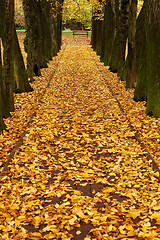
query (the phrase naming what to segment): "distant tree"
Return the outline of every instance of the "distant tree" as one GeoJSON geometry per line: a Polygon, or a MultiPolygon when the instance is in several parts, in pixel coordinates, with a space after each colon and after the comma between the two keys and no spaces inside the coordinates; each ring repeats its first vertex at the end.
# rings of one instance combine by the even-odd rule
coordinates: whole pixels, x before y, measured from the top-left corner
{"type": "Polygon", "coordinates": [[[92,8],[92,4],[87,0],[65,0],[63,4],[63,23],[72,23],[76,22],[76,23],[80,22],[82,30],[83,30],[84,27],[90,29],[91,27],[92,8]]]}
{"type": "Polygon", "coordinates": [[[27,67],[29,76],[31,80],[34,75],[40,75],[41,73],[40,69],[47,66],[47,62],[52,59],[52,57],[56,55],[60,47],[61,43],[61,21],[62,23],[61,14],[61,2],[56,2],[60,5],[57,6],[55,2],[50,0],[37,0],[39,1],[31,0],[23,0],[23,7],[24,11],[27,36],[25,40],[25,48],[27,52],[27,67]],[[55,12],[58,11],[58,14],[55,12]]]}
{"type": "Polygon", "coordinates": [[[105,1],[98,0],[94,0],[92,4],[92,30],[91,43],[93,48],[97,53],[97,54],[101,55],[102,53],[102,43],[104,27],[104,17],[105,5],[105,1]]]}
{"type": "Polygon", "coordinates": [[[22,2],[22,0],[15,0],[15,23],[17,28],[21,29],[25,29],[25,21],[23,9],[22,2]]]}

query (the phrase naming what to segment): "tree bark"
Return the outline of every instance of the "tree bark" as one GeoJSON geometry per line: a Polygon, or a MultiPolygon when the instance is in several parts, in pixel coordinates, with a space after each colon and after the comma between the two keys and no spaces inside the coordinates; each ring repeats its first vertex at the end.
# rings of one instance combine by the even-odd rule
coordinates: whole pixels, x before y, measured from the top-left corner
{"type": "MultiPolygon", "coordinates": [[[[11,61],[11,65],[10,70],[11,71],[10,76],[10,80],[12,83],[12,90],[16,92],[20,92],[33,90],[32,89],[30,85],[29,86],[28,77],[25,68],[23,59],[19,45],[14,22],[14,17],[14,9],[12,9],[12,13],[10,11],[8,14],[8,17],[11,20],[7,20],[7,13],[4,9],[8,6],[6,5],[5,7],[5,2],[4,0],[0,0],[1,4],[0,15],[1,15],[0,20],[0,35],[2,38],[4,49],[4,57],[5,60],[6,65],[8,61],[11,61]],[[10,28],[9,37],[7,32],[9,28],[10,28]],[[8,54],[9,59],[6,59],[6,53],[8,54]],[[13,14],[13,16],[10,16],[9,14],[13,14]],[[11,27],[8,25],[11,24],[11,27]],[[7,44],[11,44],[11,46],[9,45],[7,44]]],[[[4,63],[4,71],[5,73],[5,68],[6,66],[4,63]]]]}
{"type": "MultiPolygon", "coordinates": [[[[29,77],[31,78],[35,75],[40,75],[41,73],[40,68],[47,67],[47,62],[52,59],[53,56],[55,56],[60,48],[61,42],[61,24],[62,20],[61,17],[61,13],[58,13],[58,19],[56,23],[55,19],[54,21],[52,8],[51,1],[43,0],[37,0],[39,1],[31,0],[23,0],[23,7],[25,16],[25,20],[27,33],[27,37],[25,40],[25,48],[27,52],[27,65],[29,77]]],[[[60,11],[59,7],[57,11],[60,11]]]]}
{"type": "Polygon", "coordinates": [[[26,71],[24,63],[23,58],[19,44],[19,43],[16,32],[15,24],[14,23],[13,30],[13,50],[14,48],[13,57],[13,82],[13,91],[15,91],[17,93],[32,91],[33,89],[30,85],[28,81],[28,75],[26,71]]]}
{"type": "Polygon", "coordinates": [[[35,75],[39,76],[41,73],[40,68],[45,67],[47,67],[47,62],[43,53],[43,46],[42,42],[43,34],[41,26],[41,19],[40,10],[41,12],[40,5],[40,0],[37,1],[33,0],[24,0],[23,2],[23,6],[25,17],[25,21],[27,34],[27,38],[25,40],[25,48],[27,51],[27,68],[29,77],[32,81],[32,77],[35,75]]]}
{"type": "Polygon", "coordinates": [[[102,46],[101,59],[104,63],[106,66],[110,64],[113,48],[113,45],[115,37],[116,32],[115,25],[115,9],[113,9],[113,6],[111,0],[108,0],[106,1],[105,10],[104,18],[103,31],[102,46]]]}
{"type": "Polygon", "coordinates": [[[3,85],[2,78],[2,65],[1,50],[1,37],[0,39],[0,132],[4,130],[5,129],[5,125],[3,119],[3,113],[2,109],[3,103],[3,98],[1,97],[3,97],[2,93],[3,89],[2,90],[3,85]]]}
{"type": "Polygon", "coordinates": [[[119,76],[121,75],[123,67],[125,60],[125,56],[126,44],[128,33],[128,27],[129,9],[129,0],[123,0],[121,1],[121,5],[119,4],[119,0],[115,0],[116,18],[116,35],[114,43],[113,51],[111,60],[110,65],[110,70],[114,72],[117,72],[119,76]]]}
{"type": "Polygon", "coordinates": [[[0,7],[1,5],[0,12],[1,17],[0,20],[0,36],[2,39],[4,51],[3,78],[2,76],[3,82],[2,99],[3,97],[2,106],[3,116],[6,117],[10,116],[10,112],[14,111],[14,107],[13,88],[13,84],[12,80],[13,72],[13,36],[14,16],[14,1],[12,0],[0,0],[0,7]]]}
{"type": "Polygon", "coordinates": [[[147,51],[146,55],[147,79],[147,106],[146,113],[150,115],[154,115],[156,117],[160,117],[160,60],[160,43],[159,45],[160,39],[160,2],[156,0],[145,0],[145,15],[146,37],[146,47],[147,51]]]}
{"type": "Polygon", "coordinates": [[[113,49],[111,57],[111,61],[109,63],[110,67],[109,69],[113,72],[117,72],[118,69],[117,69],[119,57],[119,43],[120,45],[119,41],[120,27],[120,5],[119,0],[115,0],[115,13],[116,17],[115,15],[116,23],[115,21],[116,25],[116,35],[113,42],[113,49]]]}
{"type": "Polygon", "coordinates": [[[135,36],[136,42],[136,52],[137,70],[137,81],[134,96],[134,100],[137,101],[142,101],[146,100],[147,96],[147,77],[146,58],[146,51],[147,53],[146,44],[146,37],[145,22],[144,7],[143,7],[138,17],[136,27],[136,38],[135,36]]]}
{"type": "Polygon", "coordinates": [[[95,20],[96,28],[96,32],[94,38],[95,36],[96,40],[95,50],[99,56],[100,55],[102,54],[102,45],[103,31],[103,25],[104,21],[100,20],[95,20]]]}
{"type": "Polygon", "coordinates": [[[137,0],[131,0],[130,12],[129,17],[128,37],[128,48],[127,65],[127,70],[126,68],[127,73],[125,74],[126,78],[127,79],[122,79],[121,77],[122,80],[126,80],[126,87],[129,88],[135,88],[137,80],[137,67],[136,50],[136,43],[135,39],[136,31],[136,27],[137,9],[137,0]]]}
{"type": "Polygon", "coordinates": [[[103,47],[102,43],[104,27],[104,21],[102,16],[104,16],[104,8],[103,4],[101,0],[99,0],[99,4],[101,5],[101,8],[97,8],[97,6],[92,7],[92,30],[91,43],[94,50],[96,51],[98,55],[102,56],[102,47],[103,47]]]}
{"type": "Polygon", "coordinates": [[[59,4],[57,8],[55,6],[54,8],[56,11],[57,16],[55,20],[55,29],[57,42],[58,50],[59,51],[61,47],[62,43],[62,8],[64,0],[59,0],[59,4]]]}

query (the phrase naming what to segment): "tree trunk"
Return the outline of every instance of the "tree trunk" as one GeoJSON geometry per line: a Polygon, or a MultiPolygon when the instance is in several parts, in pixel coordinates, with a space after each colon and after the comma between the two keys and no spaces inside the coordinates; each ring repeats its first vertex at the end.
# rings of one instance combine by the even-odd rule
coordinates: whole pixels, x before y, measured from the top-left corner
{"type": "Polygon", "coordinates": [[[122,0],[121,2],[121,6],[120,8],[119,0],[115,0],[116,18],[116,35],[114,43],[113,51],[110,66],[110,70],[114,72],[117,72],[119,76],[121,75],[123,67],[125,60],[125,56],[126,44],[128,32],[128,27],[129,9],[129,0],[122,0]]]}
{"type": "Polygon", "coordinates": [[[156,0],[145,0],[145,15],[146,37],[146,50],[147,48],[146,60],[147,66],[146,64],[147,70],[147,108],[146,113],[150,115],[154,115],[156,117],[160,117],[160,43],[159,45],[160,39],[160,2],[156,0]]]}
{"type": "Polygon", "coordinates": [[[52,8],[50,1],[43,0],[41,3],[41,9],[43,9],[43,11],[41,11],[41,16],[42,14],[41,21],[41,25],[43,33],[43,39],[42,37],[43,47],[43,54],[45,55],[45,59],[48,61],[52,59],[52,57],[56,55],[59,49],[56,39],[55,22],[53,17],[53,13],[52,8]]]}
{"type": "Polygon", "coordinates": [[[136,48],[137,74],[137,81],[134,96],[134,100],[137,101],[142,101],[146,100],[147,96],[147,84],[146,77],[147,79],[146,56],[146,50],[147,52],[146,45],[146,37],[145,26],[145,22],[144,7],[143,7],[138,17],[136,27],[136,48]]]}
{"type": "Polygon", "coordinates": [[[116,35],[113,42],[113,49],[112,53],[111,60],[109,63],[110,67],[110,70],[113,72],[117,72],[118,69],[117,69],[119,58],[119,46],[120,42],[119,42],[120,26],[120,7],[119,0],[115,0],[115,8],[116,20],[115,24],[116,22],[116,35]]]}
{"type": "MultiPolygon", "coordinates": [[[[37,0],[39,1],[31,0],[23,0],[23,7],[25,16],[25,20],[27,33],[27,37],[25,40],[25,48],[27,52],[27,65],[29,77],[31,78],[35,75],[40,75],[41,73],[40,68],[47,67],[47,62],[52,59],[53,56],[55,56],[60,48],[61,42],[61,30],[62,18],[61,13],[58,13],[58,17],[57,23],[54,21],[52,8],[51,1],[43,0],[37,0]]],[[[60,8],[57,10],[60,11],[60,8]]]]}
{"type": "Polygon", "coordinates": [[[104,21],[100,20],[96,20],[96,26],[97,24],[96,29],[96,44],[95,49],[98,55],[101,55],[102,53],[102,45],[103,31],[103,25],[104,21]]]}
{"type": "Polygon", "coordinates": [[[97,29],[96,21],[93,15],[92,18],[92,32],[91,39],[91,43],[93,50],[96,50],[96,34],[97,32],[96,27],[97,29]]]}
{"type": "Polygon", "coordinates": [[[16,32],[15,24],[14,23],[13,32],[13,43],[14,45],[13,50],[14,48],[13,57],[13,68],[14,66],[13,73],[13,89],[16,93],[32,91],[33,89],[30,85],[28,81],[28,76],[25,67],[21,51],[18,40],[16,32]]]}
{"type": "Polygon", "coordinates": [[[47,67],[47,63],[43,54],[43,46],[42,42],[43,34],[41,26],[41,19],[40,10],[41,12],[40,5],[40,1],[38,0],[37,2],[33,0],[24,0],[23,3],[23,7],[25,16],[25,20],[27,35],[27,41],[25,41],[26,47],[25,45],[25,49],[27,49],[27,67],[28,73],[30,80],[35,75],[39,76],[41,73],[40,68],[43,67],[47,67]]]}
{"type": "Polygon", "coordinates": [[[129,22],[128,39],[128,48],[127,65],[127,70],[126,68],[127,74],[124,75],[127,76],[126,79],[122,79],[125,80],[126,80],[126,87],[129,88],[135,88],[137,80],[137,71],[136,46],[135,38],[136,32],[136,27],[137,9],[137,0],[131,0],[130,12],[129,17],[129,22]]]}
{"type": "Polygon", "coordinates": [[[56,24],[56,29],[57,39],[58,51],[60,50],[62,43],[62,10],[63,0],[59,0],[59,5],[57,9],[55,8],[57,13],[57,17],[55,22],[56,24]]]}
{"type": "Polygon", "coordinates": [[[3,119],[3,113],[2,108],[3,104],[3,100],[2,95],[3,97],[2,93],[3,89],[2,90],[3,85],[2,82],[3,84],[2,79],[2,62],[1,58],[2,60],[1,55],[1,37],[0,39],[0,132],[4,130],[5,129],[5,125],[3,119]]]}
{"type": "Polygon", "coordinates": [[[100,0],[99,1],[99,6],[97,7],[96,5],[92,7],[92,30],[91,43],[93,48],[97,53],[98,55],[102,56],[102,50],[103,46],[102,43],[104,27],[104,3],[100,0]]]}
{"type": "MultiPolygon", "coordinates": [[[[12,14],[13,16],[8,15],[9,19],[7,23],[6,20],[7,15],[5,14],[5,2],[4,0],[0,0],[1,4],[0,15],[0,34],[2,38],[4,49],[4,56],[7,53],[10,59],[5,62],[6,63],[11,60],[11,66],[10,71],[11,71],[10,75],[11,79],[10,80],[12,83],[12,90],[18,92],[28,91],[32,90],[31,86],[29,85],[28,78],[25,68],[23,59],[19,45],[19,44],[16,32],[13,15],[13,8],[11,12],[7,14],[12,14]],[[8,39],[7,34],[7,30],[9,27],[8,23],[12,25],[10,28],[9,38],[13,38],[10,40],[8,39]],[[11,46],[7,45],[9,44],[13,44],[11,46]],[[9,49],[9,54],[8,52],[9,49]]],[[[6,59],[6,55],[4,58],[6,59]]],[[[5,65],[4,63],[4,67],[5,69],[5,65]]]]}
{"type": "Polygon", "coordinates": [[[2,39],[4,50],[4,54],[3,75],[3,82],[2,99],[3,97],[2,106],[3,116],[6,117],[10,116],[10,112],[14,111],[14,107],[13,88],[12,78],[13,74],[13,46],[13,37],[14,17],[14,1],[12,0],[0,0],[0,7],[1,5],[0,12],[1,17],[0,20],[0,36],[2,39]]]}
{"type": "Polygon", "coordinates": [[[113,4],[112,6],[111,0],[107,0],[106,2],[104,18],[103,31],[102,45],[101,60],[105,63],[103,64],[107,66],[110,63],[113,49],[113,45],[115,37],[116,30],[115,27],[115,13],[113,9],[113,4]]]}

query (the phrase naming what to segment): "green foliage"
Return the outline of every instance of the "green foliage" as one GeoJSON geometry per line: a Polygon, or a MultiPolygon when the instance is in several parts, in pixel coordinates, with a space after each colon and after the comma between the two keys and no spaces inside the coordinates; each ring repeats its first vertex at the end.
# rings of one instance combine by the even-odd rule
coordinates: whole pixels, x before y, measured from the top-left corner
{"type": "Polygon", "coordinates": [[[16,28],[19,29],[25,29],[25,22],[23,9],[22,5],[22,1],[20,1],[16,0],[15,3],[15,20],[16,28]]]}
{"type": "Polygon", "coordinates": [[[91,27],[92,8],[92,4],[86,0],[75,0],[77,1],[71,0],[65,0],[63,6],[63,23],[67,23],[75,25],[74,24],[78,22],[80,22],[87,30],[87,28],[90,29],[91,27]]]}

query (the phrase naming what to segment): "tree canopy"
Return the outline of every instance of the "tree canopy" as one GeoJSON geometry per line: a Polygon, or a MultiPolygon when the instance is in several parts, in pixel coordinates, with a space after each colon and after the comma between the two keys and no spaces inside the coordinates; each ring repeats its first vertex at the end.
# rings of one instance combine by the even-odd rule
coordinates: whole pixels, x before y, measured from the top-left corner
{"type": "Polygon", "coordinates": [[[63,23],[70,23],[74,24],[76,22],[77,24],[77,22],[81,23],[82,28],[84,27],[90,29],[91,27],[92,8],[92,4],[89,1],[85,0],[75,0],[77,1],[71,0],[65,0],[63,6],[63,23]]]}

